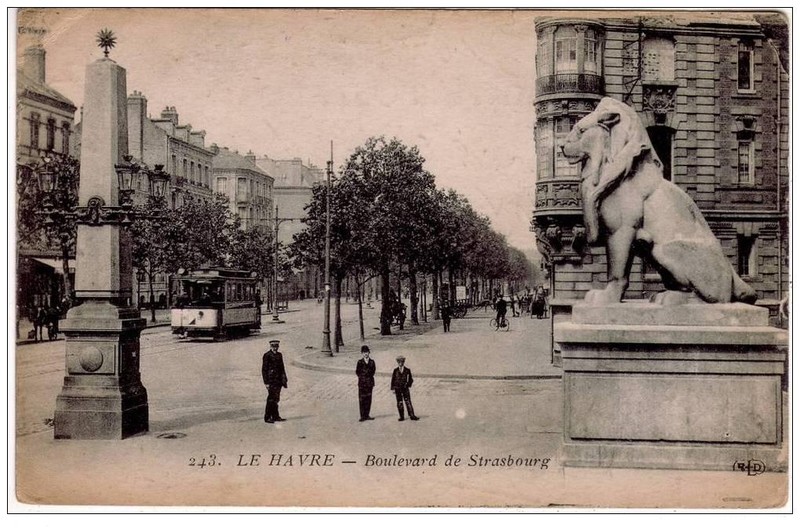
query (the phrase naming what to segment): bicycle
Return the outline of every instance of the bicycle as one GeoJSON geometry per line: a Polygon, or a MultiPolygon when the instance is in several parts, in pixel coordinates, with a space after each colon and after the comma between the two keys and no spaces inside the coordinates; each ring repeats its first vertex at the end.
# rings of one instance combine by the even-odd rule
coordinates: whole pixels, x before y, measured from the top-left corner
{"type": "Polygon", "coordinates": [[[496,331],[501,329],[507,332],[510,330],[510,323],[504,315],[500,319],[499,324],[497,317],[490,319],[490,325],[492,329],[496,331]]]}

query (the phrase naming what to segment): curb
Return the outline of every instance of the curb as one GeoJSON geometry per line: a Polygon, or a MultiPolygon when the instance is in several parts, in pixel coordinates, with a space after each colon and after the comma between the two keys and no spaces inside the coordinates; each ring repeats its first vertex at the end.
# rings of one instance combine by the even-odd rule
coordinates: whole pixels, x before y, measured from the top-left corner
{"type": "MultiPolygon", "coordinates": [[[[414,378],[433,378],[457,380],[505,380],[509,381],[528,380],[561,380],[563,375],[467,375],[415,373],[414,378]]],[[[310,370],[317,371],[341,374],[352,374],[355,372],[351,369],[319,365],[304,360],[304,358],[320,353],[308,353],[290,361],[290,364],[296,367],[310,370]]],[[[376,376],[388,378],[391,377],[391,373],[383,373],[377,372],[376,376]]]]}

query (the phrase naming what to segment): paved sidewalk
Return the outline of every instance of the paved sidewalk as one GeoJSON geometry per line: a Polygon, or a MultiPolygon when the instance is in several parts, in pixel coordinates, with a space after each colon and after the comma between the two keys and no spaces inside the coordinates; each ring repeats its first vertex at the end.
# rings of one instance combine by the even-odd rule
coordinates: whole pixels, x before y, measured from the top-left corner
{"type": "MultiPolygon", "coordinates": [[[[562,370],[551,365],[548,340],[550,320],[538,320],[525,317],[510,318],[511,330],[507,332],[493,331],[489,325],[492,313],[469,312],[466,318],[452,320],[451,333],[444,333],[441,322],[422,323],[418,326],[407,325],[403,332],[394,327],[392,336],[381,336],[374,328],[363,343],[370,345],[372,359],[376,362],[378,376],[390,376],[396,364],[395,357],[402,354],[415,377],[478,379],[537,379],[560,378],[562,370]],[[528,345],[520,348],[520,342],[528,345]]],[[[360,343],[331,357],[318,351],[300,356],[292,360],[294,366],[332,372],[353,373],[360,354],[360,343]]]]}

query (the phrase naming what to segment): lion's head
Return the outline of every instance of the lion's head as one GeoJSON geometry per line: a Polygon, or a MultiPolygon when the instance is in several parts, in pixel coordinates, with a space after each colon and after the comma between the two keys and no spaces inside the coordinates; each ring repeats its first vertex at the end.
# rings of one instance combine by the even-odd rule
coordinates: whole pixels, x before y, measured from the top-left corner
{"type": "Polygon", "coordinates": [[[629,106],[615,99],[607,97],[602,99],[594,111],[581,119],[573,128],[561,146],[564,156],[572,163],[583,162],[581,177],[581,185],[584,217],[587,230],[587,242],[594,243],[599,235],[599,202],[613,189],[614,185],[630,174],[635,161],[643,154],[650,155],[660,167],[660,162],[654,152],[646,130],[635,111],[629,106]]]}

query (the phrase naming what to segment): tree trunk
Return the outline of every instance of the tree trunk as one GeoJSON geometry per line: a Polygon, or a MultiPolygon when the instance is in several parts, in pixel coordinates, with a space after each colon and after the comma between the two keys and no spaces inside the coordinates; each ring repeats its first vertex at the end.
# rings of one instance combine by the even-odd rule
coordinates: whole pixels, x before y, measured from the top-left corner
{"type": "Polygon", "coordinates": [[[334,278],[336,298],[335,299],[335,331],[334,352],[339,353],[339,347],[344,345],[342,334],[341,317],[341,290],[343,279],[338,275],[334,278]]]}
{"type": "Polygon", "coordinates": [[[363,342],[365,339],[363,313],[362,298],[363,300],[362,291],[363,286],[359,280],[359,278],[357,275],[356,280],[357,295],[358,311],[359,322],[360,340],[363,342]]]}
{"type": "Polygon", "coordinates": [[[449,267],[448,270],[448,298],[452,306],[455,300],[454,272],[452,267],[449,267]]]}
{"type": "Polygon", "coordinates": [[[409,266],[409,289],[410,295],[411,317],[412,324],[419,325],[418,308],[418,303],[419,301],[418,296],[416,275],[416,271],[411,263],[409,266]]]}
{"type": "Polygon", "coordinates": [[[427,313],[427,274],[423,274],[422,298],[422,317],[424,322],[426,323],[428,322],[427,313]]]}
{"type": "Polygon", "coordinates": [[[155,295],[154,297],[153,277],[154,275],[152,271],[148,266],[148,277],[150,298],[151,318],[151,322],[154,323],[156,322],[155,295]]]}
{"type": "Polygon", "coordinates": [[[381,302],[380,325],[380,333],[382,336],[391,335],[391,310],[392,308],[388,302],[390,295],[390,275],[388,263],[383,265],[381,272],[381,302]]]}
{"type": "Polygon", "coordinates": [[[438,270],[432,274],[432,312],[433,312],[432,316],[434,320],[440,319],[439,309],[439,283],[438,270]]]}
{"type": "MultiPolygon", "coordinates": [[[[398,261],[397,286],[398,311],[399,314],[402,310],[402,263],[398,261]]],[[[400,319],[399,330],[404,330],[404,321],[402,317],[400,319]]]]}

